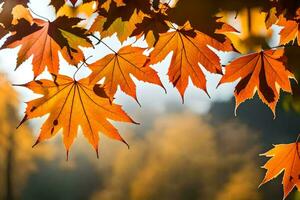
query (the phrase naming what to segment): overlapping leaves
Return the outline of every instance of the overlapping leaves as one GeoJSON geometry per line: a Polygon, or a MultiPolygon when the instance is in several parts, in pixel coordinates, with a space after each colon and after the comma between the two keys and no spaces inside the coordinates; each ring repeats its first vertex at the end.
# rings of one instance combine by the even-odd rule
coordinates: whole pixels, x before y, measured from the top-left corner
{"type": "MultiPolygon", "coordinates": [[[[28,0],[4,0],[0,17],[0,38],[10,33],[2,48],[14,48],[20,46],[18,53],[16,69],[32,56],[34,80],[23,85],[43,97],[28,102],[23,122],[33,118],[49,115],[42,127],[37,143],[41,142],[52,137],[62,130],[65,145],[68,153],[77,134],[79,126],[92,146],[98,151],[99,131],[112,138],[125,142],[109,120],[133,123],[132,119],[124,112],[120,106],[114,103],[114,98],[118,88],[126,94],[137,100],[136,84],[133,80],[133,76],[138,80],[158,85],[163,87],[158,75],[152,66],[164,60],[168,55],[172,54],[168,74],[169,80],[178,91],[183,99],[190,80],[194,86],[208,93],[206,84],[207,72],[223,75],[219,84],[238,82],[235,89],[236,107],[246,100],[252,98],[257,93],[260,99],[275,113],[275,109],[280,96],[281,90],[292,93],[290,80],[295,75],[288,69],[283,46],[297,40],[299,46],[299,31],[300,9],[299,1],[285,1],[281,0],[236,2],[234,6],[225,1],[209,3],[215,9],[208,9],[204,6],[200,9],[195,5],[202,5],[203,1],[197,1],[121,0],[51,0],[50,4],[55,8],[56,19],[51,22],[32,12],[28,7],[28,0]],[[222,68],[221,59],[217,51],[236,51],[225,33],[240,34],[233,26],[213,17],[220,10],[231,10],[242,9],[246,5],[249,9],[261,4],[267,13],[266,24],[267,29],[276,24],[282,27],[280,34],[280,48],[264,48],[257,52],[253,52],[232,60],[229,64],[222,68]],[[60,75],[60,54],[71,65],[77,67],[79,63],[86,65],[91,69],[90,75],[78,81],[74,78],[60,75]],[[132,37],[145,40],[148,45],[145,49],[133,45],[124,46],[117,53],[104,43],[102,39],[116,34],[121,43],[132,37]],[[82,47],[90,48],[97,44],[92,43],[91,36],[113,52],[107,55],[93,63],[88,64],[83,52],[82,47]],[[53,76],[53,80],[38,79],[39,75],[47,69],[53,76]],[[97,38],[96,33],[100,33],[101,38],[97,38]],[[33,13],[38,19],[31,17],[33,13]],[[151,50],[149,54],[144,50],[151,50]],[[185,8],[185,12],[180,11],[185,8]]],[[[273,158],[264,166],[268,170],[263,184],[276,176],[285,168],[284,183],[285,197],[295,186],[299,187],[296,171],[299,171],[298,154],[298,142],[294,144],[277,146],[265,155],[273,158]],[[287,159],[287,162],[280,162],[281,158],[287,159]]]]}
{"type": "Polygon", "coordinates": [[[25,20],[21,20],[18,24],[11,29],[13,33],[5,42],[2,48],[14,48],[21,45],[21,49],[19,51],[17,61],[17,68],[25,61],[33,55],[33,60],[32,60],[34,76],[36,77],[44,71],[46,66],[47,66],[50,73],[58,74],[59,68],[59,63],[58,52],[61,52],[65,59],[71,64],[75,65],[84,59],[83,53],[79,47],[80,46],[87,47],[91,47],[92,45],[86,34],[84,29],[75,26],[81,21],[77,18],[69,18],[64,16],[57,18],[54,22],[49,22],[37,19],[31,24],[25,20]]]}

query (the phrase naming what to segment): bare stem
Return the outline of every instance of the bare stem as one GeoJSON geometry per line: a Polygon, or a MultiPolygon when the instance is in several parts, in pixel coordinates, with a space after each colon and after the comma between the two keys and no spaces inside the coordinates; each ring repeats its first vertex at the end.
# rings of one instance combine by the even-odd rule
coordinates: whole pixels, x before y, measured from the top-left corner
{"type": "Polygon", "coordinates": [[[104,42],[102,41],[104,40],[100,39],[93,34],[90,34],[90,36],[91,36],[97,40],[99,42],[95,45],[102,43],[103,44],[109,49],[116,54],[118,53],[114,50],[108,45],[104,42]]]}
{"type": "Polygon", "coordinates": [[[82,63],[77,69],[73,76],[74,81],[76,81],[76,76],[80,69],[85,65],[87,66],[88,64],[85,62],[93,56],[89,56],[89,57],[83,60],[82,63]]]}
{"type": "Polygon", "coordinates": [[[49,22],[51,21],[47,18],[40,15],[35,12],[29,7],[29,10],[35,15],[49,22]]]}

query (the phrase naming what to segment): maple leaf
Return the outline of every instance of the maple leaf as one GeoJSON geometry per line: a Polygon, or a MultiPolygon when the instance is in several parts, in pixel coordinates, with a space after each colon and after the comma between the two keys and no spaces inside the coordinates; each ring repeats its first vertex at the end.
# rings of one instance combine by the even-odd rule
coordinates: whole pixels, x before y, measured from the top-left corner
{"type": "Polygon", "coordinates": [[[70,64],[75,65],[82,61],[84,57],[83,53],[78,46],[91,47],[91,42],[88,38],[85,32],[87,30],[77,27],[75,27],[81,20],[77,18],[69,18],[65,16],[57,18],[54,22],[49,22],[37,19],[34,20],[35,23],[31,25],[28,21],[22,20],[15,26],[12,29],[15,33],[7,39],[2,48],[14,48],[21,45],[21,49],[19,51],[17,61],[17,68],[26,60],[33,55],[33,60],[32,60],[34,75],[36,77],[44,71],[46,66],[47,66],[50,73],[58,74],[59,66],[58,52],[61,52],[63,56],[70,64]]]}
{"type": "Polygon", "coordinates": [[[299,47],[300,45],[300,33],[299,29],[300,29],[299,23],[300,17],[300,7],[297,11],[296,16],[294,19],[295,20],[288,20],[282,16],[280,16],[277,25],[282,26],[283,28],[280,32],[280,44],[283,45],[284,45],[290,42],[290,41],[294,41],[297,37],[298,45],[299,47]]]}
{"type": "MultiPolygon", "coordinates": [[[[14,8],[18,6],[27,7],[27,2],[28,4],[29,0],[1,0],[0,3],[0,5],[3,4],[0,13],[0,38],[7,34],[8,33],[12,23],[14,19],[14,8]]],[[[20,17],[20,13],[16,13],[19,15],[20,17]]]]}
{"type": "Polygon", "coordinates": [[[122,47],[116,54],[110,54],[99,60],[94,63],[90,64],[89,67],[92,71],[92,73],[89,77],[92,84],[94,84],[105,78],[103,86],[108,96],[109,96],[112,100],[117,90],[118,86],[120,86],[121,90],[132,97],[137,101],[136,90],[136,86],[131,77],[129,76],[131,75],[135,77],[139,80],[159,85],[163,87],[161,82],[158,76],[156,71],[154,70],[147,64],[149,60],[147,56],[143,55],[144,50],[146,49],[142,48],[129,46],[122,47]]]}
{"type": "Polygon", "coordinates": [[[89,80],[85,78],[78,81],[66,76],[59,75],[55,77],[54,81],[43,79],[30,82],[21,86],[28,88],[35,93],[43,95],[43,96],[27,103],[27,106],[24,119],[21,121],[20,125],[26,121],[33,118],[41,117],[47,114],[51,114],[49,116],[42,126],[40,134],[34,146],[43,141],[51,138],[57,134],[62,128],[63,139],[67,152],[68,153],[75,138],[77,135],[79,125],[80,126],[84,135],[96,151],[98,156],[98,147],[99,137],[98,133],[101,132],[109,137],[123,142],[127,144],[118,131],[107,119],[111,120],[123,122],[135,123],[122,109],[119,105],[111,103],[101,90],[100,85],[89,84],[89,80]]]}
{"type": "Polygon", "coordinates": [[[120,18],[117,18],[109,27],[105,29],[104,26],[107,21],[107,17],[101,16],[102,15],[97,16],[97,17],[89,30],[89,32],[93,33],[94,32],[99,32],[102,38],[109,37],[115,34],[116,33],[118,38],[120,42],[124,42],[132,33],[135,29],[137,24],[141,22],[143,18],[144,14],[140,12],[139,14],[135,11],[128,21],[124,21],[120,18]]]}
{"type": "MultiPolygon", "coordinates": [[[[22,5],[18,5],[14,7],[12,11],[13,19],[11,23],[12,25],[16,25],[19,21],[19,20],[23,19],[28,21],[29,23],[33,23],[33,18],[28,8],[27,8],[22,5]]],[[[7,28],[7,30],[10,30],[10,28],[7,28]]]]}
{"type": "Polygon", "coordinates": [[[108,10],[101,8],[98,12],[100,16],[103,16],[107,18],[103,26],[103,29],[106,30],[113,24],[113,22],[119,18],[123,21],[129,21],[134,13],[140,14],[140,12],[146,14],[151,13],[151,6],[150,1],[146,0],[112,0],[109,5],[109,9],[108,10]]]}
{"type": "Polygon", "coordinates": [[[166,32],[170,29],[166,21],[167,19],[167,15],[163,13],[159,12],[157,13],[153,13],[149,15],[145,16],[141,22],[135,25],[136,27],[134,31],[132,32],[131,36],[137,36],[137,38],[139,38],[144,35],[149,47],[153,47],[155,45],[159,38],[159,34],[165,33],[166,32]]]}
{"type": "MultiPolygon", "coordinates": [[[[225,1],[217,1],[195,0],[184,1],[182,0],[177,1],[171,1],[173,2],[177,2],[173,8],[167,10],[168,17],[171,22],[176,24],[182,26],[188,21],[192,24],[193,28],[211,37],[212,37],[220,42],[225,42],[226,38],[223,34],[215,34],[215,29],[220,29],[223,24],[216,20],[215,16],[220,10],[220,5],[225,1]]],[[[234,6],[240,2],[235,0],[234,5],[232,3],[228,5],[234,6]]]]}
{"type": "Polygon", "coordinates": [[[238,106],[247,99],[252,99],[256,92],[257,92],[261,100],[266,104],[267,104],[272,111],[275,118],[275,113],[276,105],[279,99],[280,89],[290,93],[292,92],[290,81],[289,79],[295,76],[285,67],[285,63],[282,61],[284,52],[284,49],[278,49],[276,50],[268,50],[250,54],[245,56],[240,57],[233,61],[225,67],[226,71],[225,74],[220,81],[219,85],[224,83],[233,82],[239,80],[239,81],[235,89],[236,109],[237,111],[238,106]]]}
{"type": "Polygon", "coordinates": [[[57,11],[65,4],[65,0],[51,0],[49,5],[52,5],[55,9],[57,11]]]}
{"type": "Polygon", "coordinates": [[[272,12],[274,12],[273,8],[274,10],[275,8],[275,13],[276,17],[278,17],[283,14],[285,18],[293,20],[297,12],[297,10],[300,6],[300,1],[296,0],[288,0],[290,1],[284,0],[277,0],[275,1],[270,1],[268,2],[269,6],[270,7],[266,8],[272,12]]]}
{"type": "Polygon", "coordinates": [[[269,8],[266,12],[265,10],[266,15],[267,13],[265,21],[266,27],[268,29],[274,24],[276,24],[278,20],[277,11],[275,7],[274,7],[270,9],[269,8]]]}
{"type": "Polygon", "coordinates": [[[5,27],[9,27],[10,26],[13,19],[13,17],[12,13],[13,9],[18,5],[23,5],[21,6],[27,7],[27,5],[29,2],[29,0],[3,0],[5,1],[0,1],[0,5],[2,3],[4,3],[2,8],[2,12],[0,12],[0,23],[2,23],[5,27]]]}
{"type": "Polygon", "coordinates": [[[261,155],[263,156],[270,157],[270,160],[262,167],[267,170],[265,177],[261,184],[262,185],[277,177],[284,171],[283,181],[282,181],[284,192],[284,200],[295,186],[300,190],[300,159],[299,144],[297,141],[296,143],[286,144],[275,145],[273,149],[261,155]]]}
{"type": "Polygon", "coordinates": [[[220,58],[207,46],[210,46],[216,49],[226,51],[230,51],[231,47],[217,41],[203,33],[197,31],[192,28],[188,21],[184,26],[178,28],[174,31],[161,34],[159,39],[153,51],[150,55],[151,65],[162,61],[169,53],[173,51],[173,55],[168,73],[169,79],[178,90],[182,97],[183,98],[187,87],[189,78],[191,78],[192,83],[197,87],[207,92],[206,87],[206,79],[204,74],[198,63],[200,63],[208,72],[221,74],[222,70],[220,64],[220,58]]]}

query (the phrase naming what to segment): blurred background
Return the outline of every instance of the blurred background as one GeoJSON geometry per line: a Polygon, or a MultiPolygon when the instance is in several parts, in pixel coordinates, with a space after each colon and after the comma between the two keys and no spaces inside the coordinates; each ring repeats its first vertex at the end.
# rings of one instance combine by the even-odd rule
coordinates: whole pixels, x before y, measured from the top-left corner
{"type": "MultiPolygon", "coordinates": [[[[23,88],[12,87],[11,83],[22,83],[32,80],[33,75],[30,69],[31,59],[23,64],[18,71],[14,71],[17,48],[0,51],[0,199],[21,200],[151,200],[255,200],[283,199],[281,177],[258,188],[265,171],[260,168],[267,159],[258,156],[271,148],[273,144],[294,142],[299,132],[300,112],[299,90],[294,82],[295,93],[293,97],[283,94],[277,109],[277,116],[274,120],[272,113],[258,98],[240,105],[238,116],[234,116],[235,103],[232,96],[235,82],[215,89],[220,76],[208,74],[208,86],[211,99],[203,92],[191,86],[187,90],[185,104],[181,104],[181,97],[168,81],[167,72],[170,56],[163,62],[153,67],[158,71],[167,90],[167,94],[160,88],[137,81],[138,97],[142,106],[141,108],[130,98],[119,91],[116,99],[133,118],[142,125],[116,124],[123,136],[130,145],[130,150],[123,144],[106,138],[101,134],[100,156],[99,160],[83,136],[79,136],[72,148],[70,158],[67,163],[61,136],[31,149],[44,118],[34,120],[16,130],[25,106],[23,102],[35,98],[35,95],[23,88]]],[[[280,27],[275,26],[268,30],[264,25],[264,19],[255,3],[237,5],[238,13],[225,7],[223,11],[215,10],[214,4],[201,0],[191,0],[187,5],[179,1],[178,8],[172,14],[175,18],[180,13],[183,17],[188,11],[190,21],[201,31],[201,15],[223,14],[225,20],[232,23],[242,34],[229,36],[241,52],[252,52],[264,45],[277,46],[280,27]]],[[[55,15],[53,9],[48,7],[48,1],[31,0],[30,7],[38,13],[50,19],[55,15]]],[[[85,50],[86,55],[95,55],[90,62],[106,55],[109,51],[100,45],[92,50],[85,50]]],[[[289,66],[297,73],[299,49],[288,50],[289,58],[289,66]]],[[[230,59],[240,55],[218,52],[222,58],[222,64],[226,64],[230,59]]],[[[114,36],[106,39],[107,43],[117,50],[121,45],[114,36]]],[[[76,70],[62,61],[62,73],[71,75],[76,70]]],[[[294,192],[287,198],[291,200],[300,200],[300,193],[294,192]]],[[[88,69],[83,69],[81,77],[89,73],[88,69]]],[[[46,73],[40,77],[50,77],[46,73]]],[[[145,44],[140,40],[140,47],[145,44]]],[[[124,43],[132,43],[130,39],[124,43]]]]}

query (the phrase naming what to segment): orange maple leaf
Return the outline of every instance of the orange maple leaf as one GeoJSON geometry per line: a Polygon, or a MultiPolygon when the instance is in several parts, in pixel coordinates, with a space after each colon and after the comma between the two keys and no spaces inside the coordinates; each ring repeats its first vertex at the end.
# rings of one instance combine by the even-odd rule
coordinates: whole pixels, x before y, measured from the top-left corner
{"type": "Polygon", "coordinates": [[[122,42],[123,42],[129,38],[136,27],[136,24],[140,23],[143,19],[144,15],[142,12],[136,13],[138,12],[134,12],[127,21],[123,21],[122,18],[118,18],[114,21],[106,28],[105,29],[105,24],[108,20],[107,16],[100,15],[96,18],[89,31],[90,32],[99,32],[101,36],[101,38],[109,37],[115,34],[116,34],[121,43],[122,42]]]}
{"type": "Polygon", "coordinates": [[[273,149],[262,155],[262,156],[271,157],[269,161],[262,167],[267,170],[265,177],[261,184],[262,185],[275,178],[279,175],[284,171],[283,181],[282,181],[284,192],[284,200],[295,186],[300,190],[300,161],[299,144],[297,141],[296,143],[286,144],[275,145],[273,149]]]}
{"type": "Polygon", "coordinates": [[[64,143],[67,151],[67,155],[74,140],[77,135],[79,125],[80,126],[84,135],[95,149],[98,156],[98,146],[99,136],[98,134],[100,131],[110,138],[122,141],[127,144],[124,139],[120,136],[118,130],[107,120],[135,123],[122,109],[118,104],[112,104],[101,89],[99,85],[91,85],[87,78],[77,81],[62,75],[57,75],[53,81],[43,79],[30,82],[21,86],[27,87],[34,92],[43,96],[27,103],[27,106],[24,119],[21,121],[20,125],[29,119],[41,117],[47,114],[51,114],[49,116],[41,128],[40,134],[35,145],[56,135],[56,133],[62,129],[64,143]]]}
{"type": "Polygon", "coordinates": [[[236,81],[240,79],[235,89],[236,107],[235,111],[237,110],[238,106],[246,100],[254,97],[256,91],[263,102],[269,106],[275,116],[276,105],[279,99],[280,91],[281,89],[287,92],[291,93],[292,91],[290,82],[289,78],[295,78],[293,74],[289,71],[287,69],[285,65],[281,59],[283,59],[284,49],[279,49],[275,50],[268,50],[255,53],[240,57],[233,61],[225,67],[226,71],[225,74],[220,81],[218,85],[225,83],[232,82],[236,81]]]}
{"type": "Polygon", "coordinates": [[[192,83],[197,87],[207,92],[205,75],[199,65],[199,62],[208,72],[221,74],[222,72],[220,62],[220,58],[208,47],[210,46],[216,49],[226,51],[232,50],[230,45],[226,45],[192,28],[188,21],[184,26],[178,28],[174,31],[161,34],[159,39],[153,51],[150,55],[151,65],[162,61],[169,53],[173,51],[173,55],[168,73],[169,79],[178,90],[183,100],[185,91],[188,85],[189,78],[191,78],[192,83]]]}
{"type": "Polygon", "coordinates": [[[22,20],[13,28],[14,34],[7,39],[2,48],[14,48],[21,45],[21,47],[18,53],[17,64],[17,68],[25,61],[33,55],[32,65],[33,64],[34,77],[36,77],[44,71],[47,66],[50,73],[57,74],[59,70],[59,63],[58,52],[61,52],[63,56],[70,64],[75,65],[82,61],[84,57],[83,53],[79,47],[79,45],[85,47],[92,47],[91,42],[88,38],[84,28],[75,27],[81,20],[77,18],[69,18],[64,16],[57,18],[54,22],[49,22],[38,19],[33,20],[35,23],[31,25],[28,21],[22,20]]]}
{"type": "Polygon", "coordinates": [[[280,44],[283,45],[295,40],[297,37],[298,46],[300,46],[300,33],[299,29],[300,29],[299,23],[300,17],[300,8],[299,8],[296,13],[294,20],[288,20],[281,15],[277,24],[278,25],[283,27],[283,28],[280,32],[280,44]]]}
{"type": "Polygon", "coordinates": [[[108,96],[112,99],[117,91],[118,86],[120,86],[121,90],[132,97],[137,101],[136,90],[136,86],[132,79],[130,76],[131,74],[139,80],[159,85],[163,87],[161,82],[157,74],[158,73],[147,64],[150,59],[142,53],[146,50],[143,48],[129,46],[125,46],[117,52],[113,54],[110,54],[99,60],[89,65],[89,68],[94,72],[89,76],[91,84],[94,84],[105,78],[103,86],[108,96]]]}

